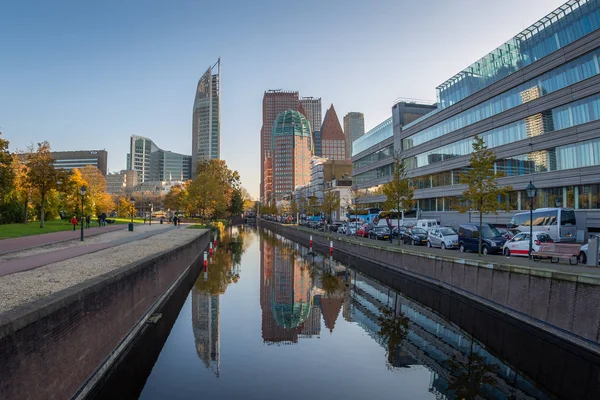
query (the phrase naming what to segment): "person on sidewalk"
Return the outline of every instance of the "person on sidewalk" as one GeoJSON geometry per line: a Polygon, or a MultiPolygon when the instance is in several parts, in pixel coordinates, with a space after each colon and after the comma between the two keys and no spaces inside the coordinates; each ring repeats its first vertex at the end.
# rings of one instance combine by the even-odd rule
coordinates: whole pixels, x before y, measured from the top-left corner
{"type": "Polygon", "coordinates": [[[178,221],[178,220],[177,216],[174,216],[173,218],[173,222],[174,226],[176,226],[178,221]]]}
{"type": "Polygon", "coordinates": [[[101,214],[102,226],[106,226],[106,221],[107,217],[106,213],[102,212],[104,213],[101,214]]]}
{"type": "Polygon", "coordinates": [[[87,215],[86,218],[86,229],[89,229],[90,227],[91,220],[91,216],[89,215],[87,215]]]}
{"type": "Polygon", "coordinates": [[[78,222],[76,216],[73,216],[72,220],[71,221],[71,222],[73,226],[73,231],[77,230],[76,229],[76,226],[78,222]]]}

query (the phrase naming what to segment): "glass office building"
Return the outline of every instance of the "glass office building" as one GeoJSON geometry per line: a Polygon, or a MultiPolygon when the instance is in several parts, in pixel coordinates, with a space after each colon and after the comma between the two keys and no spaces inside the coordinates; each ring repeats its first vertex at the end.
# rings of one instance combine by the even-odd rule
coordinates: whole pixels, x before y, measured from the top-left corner
{"type": "Polygon", "coordinates": [[[128,157],[129,162],[128,169],[133,170],[138,172],[138,179],[140,183],[162,181],[185,181],[191,179],[191,156],[171,152],[160,149],[153,141],[148,138],[136,135],[132,135],[130,141],[130,153],[128,157]]]}
{"type": "Polygon", "coordinates": [[[214,66],[209,67],[199,80],[196,91],[193,109],[192,158],[192,167],[194,170],[198,161],[204,161],[220,158],[220,57],[214,66]]]}
{"type": "Polygon", "coordinates": [[[379,124],[352,143],[352,166],[353,184],[358,190],[359,197],[357,202],[366,206],[371,205],[378,208],[385,200],[385,196],[381,193],[382,185],[389,181],[393,172],[394,138],[395,132],[400,132],[403,126],[435,110],[435,105],[403,101],[398,101],[392,108],[392,116],[379,124]]]}
{"type": "MultiPolygon", "coordinates": [[[[528,209],[528,199],[524,191],[530,180],[539,188],[533,207],[567,207],[581,210],[580,230],[586,226],[593,230],[600,230],[599,192],[600,176],[600,29],[600,0],[572,0],[561,6],[473,64],[438,86],[438,109],[394,132],[394,148],[400,150],[416,185],[415,198],[424,217],[435,217],[443,223],[456,225],[469,217],[457,212],[466,184],[460,180],[460,174],[469,163],[474,135],[479,135],[498,157],[494,169],[505,176],[498,181],[503,185],[512,186],[515,190],[503,199],[514,211],[528,209]]],[[[508,222],[512,212],[486,217],[487,221],[502,224],[508,222]]]]}
{"type": "Polygon", "coordinates": [[[272,176],[273,196],[275,200],[280,200],[287,196],[291,195],[295,187],[307,185],[310,181],[311,175],[312,137],[310,123],[299,111],[287,110],[278,115],[273,124],[272,133],[272,176]]]}

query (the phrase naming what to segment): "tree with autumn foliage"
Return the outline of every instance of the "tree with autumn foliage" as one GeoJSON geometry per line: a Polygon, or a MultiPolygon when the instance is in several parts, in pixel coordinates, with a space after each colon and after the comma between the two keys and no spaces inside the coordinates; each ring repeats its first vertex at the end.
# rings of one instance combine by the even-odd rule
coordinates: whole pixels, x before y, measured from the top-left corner
{"type": "MultiPolygon", "coordinates": [[[[493,151],[488,149],[483,138],[475,134],[472,146],[473,150],[466,172],[460,173],[460,182],[468,185],[467,188],[463,193],[463,202],[460,208],[461,213],[467,212],[471,210],[479,212],[479,232],[482,232],[483,218],[483,214],[493,213],[497,215],[499,210],[510,211],[510,203],[498,200],[507,196],[512,189],[510,186],[499,187],[497,179],[504,175],[494,171],[494,165],[496,157],[493,151]]],[[[479,237],[478,254],[481,255],[482,247],[482,237],[480,233],[479,237]]]]}
{"type": "Polygon", "coordinates": [[[114,210],[114,203],[112,197],[106,192],[106,180],[98,168],[92,165],[88,165],[80,169],[74,169],[70,175],[67,183],[64,188],[65,202],[65,208],[71,212],[78,214],[80,213],[81,201],[80,188],[86,185],[86,194],[84,202],[84,215],[96,216],[104,212],[108,212],[114,210]]]}
{"type": "Polygon", "coordinates": [[[50,144],[46,141],[37,144],[37,150],[27,155],[26,163],[27,169],[27,184],[39,195],[40,211],[40,228],[44,228],[46,202],[48,195],[57,190],[60,186],[68,177],[65,172],[54,167],[54,160],[51,155],[50,150],[50,144]]]}
{"type": "Polygon", "coordinates": [[[200,161],[196,169],[197,178],[182,185],[172,187],[165,197],[165,207],[174,210],[184,210],[189,215],[197,215],[206,220],[224,217],[230,212],[238,211],[243,203],[243,191],[241,187],[239,173],[229,169],[223,160],[200,161]],[[234,211],[231,207],[233,195],[236,191],[240,195],[234,211]]]}
{"type": "MultiPolygon", "coordinates": [[[[383,185],[383,192],[386,196],[385,208],[388,210],[396,210],[398,215],[397,218],[397,225],[399,230],[402,212],[413,207],[414,201],[413,199],[414,189],[411,181],[408,177],[406,171],[406,167],[398,152],[396,152],[393,157],[394,161],[393,165],[392,178],[389,182],[383,185]]],[[[400,235],[398,235],[398,244],[400,244],[400,235]]]]}

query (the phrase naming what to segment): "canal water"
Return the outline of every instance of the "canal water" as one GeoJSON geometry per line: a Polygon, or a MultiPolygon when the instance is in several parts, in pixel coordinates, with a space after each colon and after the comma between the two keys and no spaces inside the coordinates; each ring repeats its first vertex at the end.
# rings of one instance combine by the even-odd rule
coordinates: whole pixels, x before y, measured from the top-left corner
{"type": "MultiPolygon", "coordinates": [[[[511,328],[495,325],[494,331],[502,330],[504,350],[494,343],[493,349],[444,316],[445,312],[424,305],[433,297],[424,288],[402,289],[402,284],[384,284],[357,267],[350,268],[263,229],[241,227],[222,238],[205,272],[200,274],[183,305],[141,391],[140,399],[335,399],[429,399],[482,398],[545,399],[561,397],[589,398],[589,383],[564,382],[569,372],[562,366],[556,376],[544,371],[546,360],[535,351],[548,354],[548,347],[538,346],[529,353],[523,342],[512,357],[511,328]],[[582,385],[583,396],[567,388],[573,384],[582,385]],[[511,360],[500,358],[499,353],[507,355],[511,360]],[[425,296],[421,303],[414,297],[425,296]],[[523,371],[515,367],[515,363],[523,366],[523,371]],[[559,387],[551,387],[557,379],[559,387]]],[[[448,307],[461,308],[461,315],[468,315],[461,307],[471,307],[453,300],[441,300],[448,307]]],[[[479,310],[466,319],[489,325],[479,310]]],[[[592,371],[579,368],[577,374],[593,375],[592,371]]],[[[496,316],[490,316],[491,325],[500,323],[496,316]]],[[[518,335],[517,341],[533,339],[518,335]]]]}

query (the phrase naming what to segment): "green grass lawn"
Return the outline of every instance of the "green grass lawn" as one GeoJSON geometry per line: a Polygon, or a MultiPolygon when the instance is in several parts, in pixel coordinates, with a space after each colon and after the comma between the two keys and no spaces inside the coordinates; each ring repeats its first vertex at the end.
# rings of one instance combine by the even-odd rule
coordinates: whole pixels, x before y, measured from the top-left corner
{"type": "MultiPolygon", "coordinates": [[[[40,221],[30,222],[27,224],[6,224],[0,225],[0,239],[14,238],[49,233],[70,230],[72,230],[72,226],[69,220],[54,220],[50,221],[45,221],[44,228],[40,228],[40,221]]],[[[111,219],[115,219],[115,224],[123,224],[131,222],[131,220],[126,218],[108,218],[111,219]]],[[[135,218],[134,223],[143,223],[143,219],[135,218]]],[[[93,227],[98,225],[96,220],[92,220],[90,226],[93,227]]],[[[79,224],[76,229],[80,229],[79,224]]]]}

